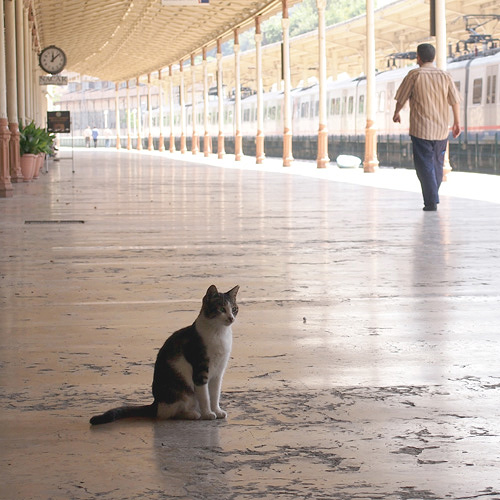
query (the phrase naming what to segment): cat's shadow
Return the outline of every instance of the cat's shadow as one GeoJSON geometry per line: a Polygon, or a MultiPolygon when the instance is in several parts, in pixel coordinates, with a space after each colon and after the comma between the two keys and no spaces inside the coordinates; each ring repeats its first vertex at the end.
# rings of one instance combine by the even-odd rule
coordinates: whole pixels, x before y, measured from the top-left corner
{"type": "Polygon", "coordinates": [[[203,420],[195,421],[169,420],[171,421],[156,422],[154,426],[154,449],[157,466],[170,493],[177,495],[183,492],[190,495],[195,493],[209,498],[227,489],[227,478],[225,477],[224,452],[221,448],[220,439],[221,428],[226,425],[225,420],[209,421],[203,420]]]}

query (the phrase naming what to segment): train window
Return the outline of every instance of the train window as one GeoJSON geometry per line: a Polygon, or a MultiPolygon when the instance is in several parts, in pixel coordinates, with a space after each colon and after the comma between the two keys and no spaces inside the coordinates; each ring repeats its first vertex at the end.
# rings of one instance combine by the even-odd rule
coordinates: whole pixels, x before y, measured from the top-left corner
{"type": "Polygon", "coordinates": [[[354,100],[353,96],[350,96],[348,102],[348,114],[352,114],[354,109],[354,100]]]}
{"type": "Polygon", "coordinates": [[[250,109],[245,109],[243,113],[243,120],[244,122],[248,122],[249,121],[250,113],[250,109]]]}
{"type": "Polygon", "coordinates": [[[495,104],[496,102],[496,75],[489,75],[487,78],[487,88],[486,103],[489,104],[495,104]]]}
{"type": "Polygon", "coordinates": [[[378,111],[380,112],[384,112],[385,110],[385,93],[386,92],[382,91],[378,94],[378,111]]]}
{"type": "Polygon", "coordinates": [[[276,107],[274,106],[269,109],[269,117],[271,120],[275,120],[276,118],[276,107]]]}
{"type": "Polygon", "coordinates": [[[343,116],[346,112],[347,97],[345,95],[342,100],[342,104],[341,113],[343,116]]]}
{"type": "Polygon", "coordinates": [[[335,99],[331,98],[330,101],[328,113],[329,115],[333,115],[334,114],[335,106],[335,99]]]}
{"type": "Polygon", "coordinates": [[[301,115],[299,115],[303,118],[307,118],[309,115],[309,104],[308,102],[304,102],[302,103],[301,104],[301,115]]]}
{"type": "Polygon", "coordinates": [[[474,79],[473,84],[473,98],[472,103],[475,104],[481,104],[482,98],[482,86],[483,82],[482,78],[477,78],[479,79],[474,79]]]}
{"type": "Polygon", "coordinates": [[[459,93],[460,91],[460,81],[455,81],[454,83],[456,88],[458,91],[459,93]]]}
{"type": "Polygon", "coordinates": [[[358,112],[359,114],[363,114],[364,112],[364,101],[365,97],[364,95],[360,95],[358,101],[358,112]]]}
{"type": "Polygon", "coordinates": [[[336,98],[335,101],[336,101],[335,106],[335,114],[339,115],[340,114],[341,100],[340,98],[336,98]]]}
{"type": "Polygon", "coordinates": [[[319,114],[319,100],[317,101],[315,101],[315,116],[318,116],[319,114]]]}

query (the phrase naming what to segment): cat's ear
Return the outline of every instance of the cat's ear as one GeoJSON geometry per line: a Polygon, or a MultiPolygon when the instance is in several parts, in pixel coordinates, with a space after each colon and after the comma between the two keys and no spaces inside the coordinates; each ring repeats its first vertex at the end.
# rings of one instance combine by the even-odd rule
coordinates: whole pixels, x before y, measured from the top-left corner
{"type": "Polygon", "coordinates": [[[219,293],[215,285],[211,285],[207,290],[206,295],[208,297],[216,296],[219,293]]]}
{"type": "Polygon", "coordinates": [[[239,285],[237,285],[229,291],[225,293],[230,297],[230,298],[232,302],[235,302],[236,300],[236,296],[239,289],[239,285]]]}

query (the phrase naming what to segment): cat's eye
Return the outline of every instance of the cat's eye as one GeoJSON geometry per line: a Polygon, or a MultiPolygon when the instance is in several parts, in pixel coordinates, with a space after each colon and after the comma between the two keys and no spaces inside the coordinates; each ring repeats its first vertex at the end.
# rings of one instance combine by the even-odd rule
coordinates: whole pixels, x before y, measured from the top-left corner
{"type": "Polygon", "coordinates": [[[237,307],[233,307],[232,309],[232,313],[235,314],[237,313],[238,309],[237,307]]]}
{"type": "Polygon", "coordinates": [[[220,307],[219,310],[220,313],[226,313],[226,311],[225,307],[220,307]]]}

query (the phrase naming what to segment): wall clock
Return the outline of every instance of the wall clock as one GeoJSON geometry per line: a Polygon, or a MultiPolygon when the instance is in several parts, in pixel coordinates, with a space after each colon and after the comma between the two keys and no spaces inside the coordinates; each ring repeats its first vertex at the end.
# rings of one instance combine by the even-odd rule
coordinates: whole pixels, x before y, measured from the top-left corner
{"type": "Polygon", "coordinates": [[[54,75],[60,73],[64,68],[66,64],[66,56],[63,50],[53,45],[47,47],[42,50],[39,56],[39,64],[42,69],[46,72],[54,75]]]}

